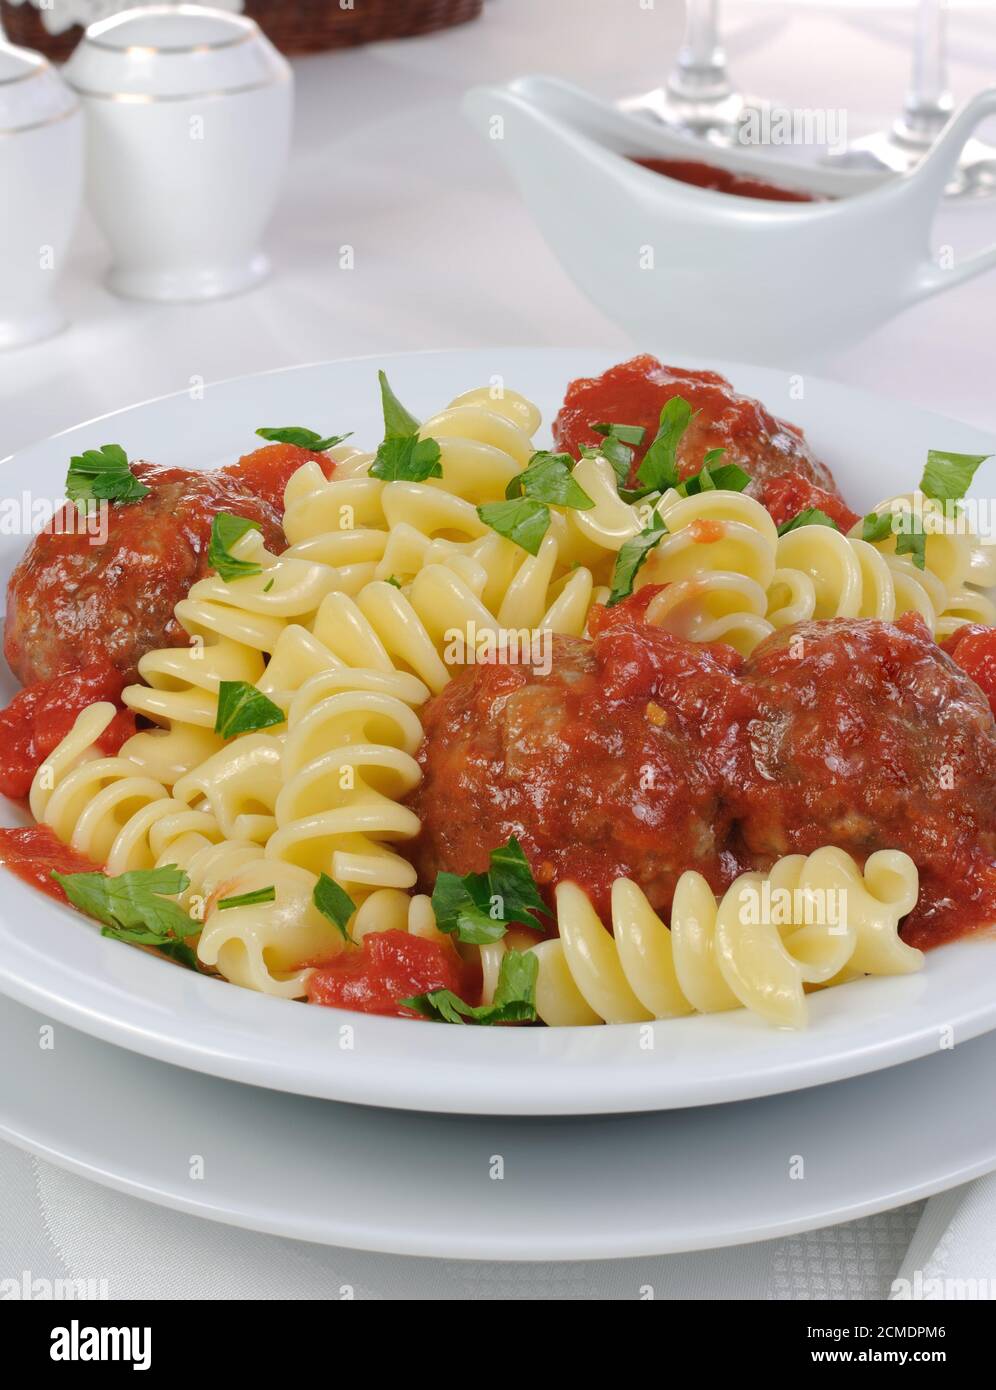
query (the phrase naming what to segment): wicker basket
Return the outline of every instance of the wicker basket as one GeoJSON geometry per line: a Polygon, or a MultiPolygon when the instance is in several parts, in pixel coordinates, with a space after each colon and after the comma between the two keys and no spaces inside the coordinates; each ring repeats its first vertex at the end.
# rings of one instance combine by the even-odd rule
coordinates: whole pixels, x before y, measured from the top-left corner
{"type": "MultiPolygon", "coordinates": [[[[245,0],[244,12],[256,20],[274,44],[287,55],[360,45],[376,40],[416,36],[469,21],[480,15],[484,0],[354,0],[354,9],[342,8],[338,0],[245,0]]],[[[9,0],[0,0],[0,16],[9,41],[44,53],[51,58],[63,60],[73,51],[83,31],[78,25],[56,36],[48,33],[32,0],[13,5],[9,0]]],[[[128,0],[122,0],[121,9],[128,8],[128,0]]]]}

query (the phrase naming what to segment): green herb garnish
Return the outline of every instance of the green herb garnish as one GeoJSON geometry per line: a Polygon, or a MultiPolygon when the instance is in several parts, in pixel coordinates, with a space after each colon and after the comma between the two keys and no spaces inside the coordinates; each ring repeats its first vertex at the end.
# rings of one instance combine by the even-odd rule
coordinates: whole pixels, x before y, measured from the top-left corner
{"type": "Polygon", "coordinates": [[[429,478],[442,476],[441,451],[437,440],[419,438],[420,423],[398,400],[391,389],[384,371],[378,373],[381,390],[385,436],[369,469],[370,476],[386,481],[400,480],[422,482],[429,478]]]}
{"type": "Polygon", "coordinates": [[[219,512],[213,518],[208,550],[208,563],[225,582],[237,579],[262,574],[262,567],[258,562],[239,559],[231,554],[231,547],[251,530],[261,531],[259,523],[251,519],[225,512],[219,512]]]}
{"type": "Polygon", "coordinates": [[[919,487],[925,496],[941,502],[961,500],[965,495],[978,469],[991,455],[970,455],[930,449],[928,453],[927,460],[919,487]]]}
{"type": "Polygon", "coordinates": [[[778,535],[781,536],[799,528],[813,525],[829,527],[839,531],[839,526],[831,517],[819,508],[812,507],[803,510],[788,521],[778,527],[778,535]]]}
{"type": "Polygon", "coordinates": [[[650,554],[667,532],[667,527],[656,510],[649,526],[623,545],[617,555],[614,568],[611,590],[605,606],[613,606],[632,594],[635,578],[650,554]]]}
{"type": "Polygon", "coordinates": [[[295,445],[316,452],[321,452],[337,445],[352,436],[352,431],[335,436],[324,437],[309,429],[301,427],[266,427],[255,430],[256,435],[269,441],[295,445]]]}
{"type": "Polygon", "coordinates": [[[105,500],[126,504],[138,501],[145,497],[151,490],[137,479],[131,471],[126,452],[118,444],[107,444],[96,450],[87,450],[71,459],[65,485],[67,498],[77,504],[98,500],[105,500]]]}
{"type": "Polygon", "coordinates": [[[604,437],[617,439],[628,445],[638,446],[643,442],[646,432],[645,427],[605,422],[599,422],[590,426],[592,431],[604,437]]]}
{"type": "Polygon", "coordinates": [[[476,507],[481,521],[501,535],[512,541],[534,556],[538,554],[541,543],[550,525],[550,511],[546,504],[530,497],[521,497],[499,502],[489,503],[476,507]]]}
{"type": "Polygon", "coordinates": [[[397,1001],[399,1005],[410,1009],[434,1021],[461,1024],[468,1020],[484,1025],[524,1022],[534,1022],[536,1018],[535,990],[538,973],[538,959],[533,953],[509,950],[503,954],[493,1002],[489,1005],[471,1006],[450,990],[439,990],[397,1001]]]}
{"type": "Polygon", "coordinates": [[[515,921],[538,931],[547,929],[534,918],[536,913],[551,915],[538,890],[527,860],[516,836],[511,836],[506,844],[490,852],[488,872],[461,876],[445,872],[438,874],[432,897],[432,904],[438,929],[456,935],[459,940],[480,945],[498,941],[515,921]]]}
{"type": "Polygon", "coordinates": [[[68,874],[53,871],[51,876],[62,887],[71,903],[103,924],[102,935],[114,939],[152,947],[191,969],[197,969],[195,952],[184,943],[186,938],[199,932],[202,925],[190,917],[172,898],[189,887],[189,876],[174,864],[151,870],[133,870],[112,878],[100,871],[68,874]]]}
{"type": "Polygon", "coordinates": [[[216,905],[219,910],[225,910],[238,907],[259,905],[274,902],[276,898],[275,886],[270,885],[235,896],[218,900],[216,905]]]}
{"type": "Polygon", "coordinates": [[[534,453],[525,469],[510,480],[505,495],[509,500],[525,495],[541,502],[581,510],[591,509],[595,504],[573,477],[572,472],[575,462],[569,454],[554,454],[547,451],[539,451],[534,453]]]}
{"type": "Polygon", "coordinates": [[[346,941],[354,942],[348,930],[348,923],[357,909],[356,903],[334,879],[322,871],[314,888],[312,898],[314,906],[337,928],[346,941]]]}
{"type": "Polygon", "coordinates": [[[661,410],[659,429],[637,471],[637,478],[647,491],[664,491],[677,485],[679,480],[676,455],[679,444],[694,415],[690,403],[680,396],[673,396],[661,410]]]}
{"type": "Polygon", "coordinates": [[[286,717],[284,711],[253,685],[243,681],[223,681],[219,682],[217,711],[214,731],[226,739],[242,734],[282,724],[286,717]]]}

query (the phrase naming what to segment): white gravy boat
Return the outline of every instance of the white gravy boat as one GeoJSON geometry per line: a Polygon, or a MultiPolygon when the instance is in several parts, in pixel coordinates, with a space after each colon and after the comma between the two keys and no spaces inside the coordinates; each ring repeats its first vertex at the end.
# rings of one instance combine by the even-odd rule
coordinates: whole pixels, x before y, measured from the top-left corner
{"type": "Polygon", "coordinates": [[[683,139],[555,79],[531,76],[505,86],[473,88],[463,99],[467,114],[504,159],[543,234],[579,286],[602,311],[644,343],[658,344],[666,334],[690,352],[787,365],[810,362],[846,347],[906,308],[996,267],[996,246],[944,269],[931,258],[930,226],[963,146],[980,120],[996,111],[996,87],[981,91],[951,119],[931,153],[906,176],[831,169],[779,160],[750,147],[727,150],[683,139]],[[828,196],[829,201],[793,203],[726,195],[688,184],[636,165],[627,156],[697,160],[776,184],[828,196]]]}

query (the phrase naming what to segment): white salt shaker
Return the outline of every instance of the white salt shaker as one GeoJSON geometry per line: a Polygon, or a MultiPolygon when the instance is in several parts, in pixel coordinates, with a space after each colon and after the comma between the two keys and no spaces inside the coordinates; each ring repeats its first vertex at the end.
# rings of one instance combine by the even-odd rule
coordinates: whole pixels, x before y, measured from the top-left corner
{"type": "Polygon", "coordinates": [[[111,247],[113,262],[108,281],[113,290],[128,297],[166,301],[192,301],[239,293],[264,278],[270,267],[259,245],[279,192],[288,156],[293,112],[293,85],[290,67],[250,18],[195,5],[157,5],[124,11],[89,27],[64,70],[82,104],[87,124],[87,200],[111,247]]]}
{"type": "Polygon", "coordinates": [[[20,346],[49,336],[65,326],[65,317],[52,297],[80,210],[83,176],[83,122],[78,101],[42,56],[0,41],[0,349],[20,346]]]}

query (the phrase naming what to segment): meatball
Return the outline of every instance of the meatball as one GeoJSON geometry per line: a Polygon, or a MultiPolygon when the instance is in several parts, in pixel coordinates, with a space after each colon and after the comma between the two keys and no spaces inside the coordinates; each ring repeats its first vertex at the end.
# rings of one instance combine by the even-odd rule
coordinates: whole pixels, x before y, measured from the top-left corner
{"type": "Polygon", "coordinates": [[[462,874],[487,870],[489,851],[517,835],[543,890],[566,878],[585,886],[599,910],[607,914],[612,880],[624,875],[637,881],[658,911],[668,908],[677,879],[685,868],[698,868],[716,888],[727,885],[738,868],[724,848],[730,823],[723,802],[724,783],[746,752],[735,706],[742,693],[732,674],[740,660],[731,649],[696,646],[640,622],[637,614],[622,606],[601,615],[594,640],[554,637],[548,673],[523,665],[479,665],[467,667],[424,709],[425,740],[419,755],[424,779],[410,801],[423,823],[413,854],[423,888],[430,891],[440,870],[462,874]]]}
{"type": "Polygon", "coordinates": [[[66,671],[107,661],[126,678],[134,678],[140,657],[151,650],[188,641],[173,614],[174,606],[208,570],[207,551],[213,516],[223,510],[257,521],[269,549],[279,552],[285,547],[279,502],[287,475],[309,458],[318,457],[330,468],[329,459],[292,446],[276,445],[249,456],[231,468],[202,473],[137,461],[131,471],[152,491],[137,503],[109,506],[106,541],[56,520],[34,540],[13,574],[8,589],[3,652],[13,672],[25,686],[66,671]]]}
{"type": "Polygon", "coordinates": [[[861,857],[881,848],[904,849],[915,861],[934,891],[966,857],[992,861],[996,846],[996,722],[983,691],[934,642],[919,616],[907,615],[896,624],[853,619],[806,622],[773,635],[753,652],[742,673],[753,709],[748,723],[752,773],[731,795],[745,846],[768,861],[787,852],[809,852],[830,843],[861,857]]]}
{"type": "Polygon", "coordinates": [[[642,426],[645,430],[643,444],[636,449],[629,483],[636,484],[636,470],[658,429],[661,408],[674,396],[683,396],[696,412],[682,439],[677,452],[678,471],[683,478],[700,469],[706,451],[717,448],[726,450],[723,462],[739,464],[753,479],[749,490],[763,502],[767,483],[788,476],[809,482],[837,499],[841,496],[829,469],[815,458],[798,427],[773,417],[758,401],[737,394],[725,378],[715,373],[664,366],[653,356],[643,355],[609,369],[598,378],[578,379],[569,385],[562,407],[553,424],[555,446],[578,457],[580,446],[598,444],[601,438],[592,428],[593,423],[606,422],[642,426]]]}

